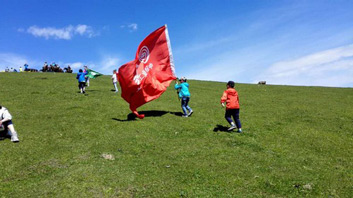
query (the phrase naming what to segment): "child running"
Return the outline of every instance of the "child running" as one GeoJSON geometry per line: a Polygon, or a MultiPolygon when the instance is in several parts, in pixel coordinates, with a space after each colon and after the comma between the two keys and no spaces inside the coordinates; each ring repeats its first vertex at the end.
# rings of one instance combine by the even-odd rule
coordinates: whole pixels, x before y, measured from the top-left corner
{"type": "Polygon", "coordinates": [[[82,69],[79,69],[79,73],[77,73],[76,79],[78,79],[79,86],[78,84],[78,86],[80,90],[80,93],[83,93],[84,95],[85,91],[86,81],[85,76],[87,73],[88,72],[83,72],[82,69]]]}
{"type": "Polygon", "coordinates": [[[239,118],[239,113],[240,109],[239,102],[239,97],[237,92],[234,88],[234,84],[236,84],[232,81],[229,81],[227,84],[227,90],[225,90],[221,98],[221,104],[223,108],[225,106],[224,103],[226,102],[226,107],[225,118],[229,123],[231,126],[228,130],[228,131],[232,131],[233,129],[238,128],[238,132],[240,133],[242,132],[240,119],[239,118]],[[233,121],[231,117],[232,115],[235,122],[235,124],[233,121]]]}
{"type": "MultiPolygon", "coordinates": [[[[84,85],[87,85],[88,88],[90,85],[90,80],[89,76],[86,76],[85,76],[85,82],[86,84],[84,85]]],[[[88,74],[88,67],[86,66],[84,66],[84,71],[82,72],[86,73],[86,75],[88,74]]]]}
{"type": "Polygon", "coordinates": [[[113,84],[115,88],[115,92],[118,92],[117,81],[117,77],[116,70],[113,70],[113,74],[111,79],[112,79],[113,84]]]}
{"type": "Polygon", "coordinates": [[[183,113],[182,117],[188,117],[192,115],[193,111],[188,105],[190,98],[189,85],[186,81],[188,80],[184,77],[183,77],[179,80],[180,82],[180,86],[176,80],[175,89],[178,90],[180,89],[179,94],[179,98],[181,98],[181,105],[184,115],[183,113]],[[187,112],[188,110],[188,114],[187,112]]]}
{"type": "Polygon", "coordinates": [[[8,110],[0,105],[0,126],[3,125],[6,131],[7,130],[11,136],[11,141],[15,143],[19,142],[19,140],[12,121],[12,117],[8,110]]]}

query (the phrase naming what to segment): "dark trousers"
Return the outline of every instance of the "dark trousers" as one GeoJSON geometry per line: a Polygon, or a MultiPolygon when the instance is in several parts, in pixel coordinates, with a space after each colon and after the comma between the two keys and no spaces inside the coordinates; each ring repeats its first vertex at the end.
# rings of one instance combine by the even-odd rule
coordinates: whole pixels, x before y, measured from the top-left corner
{"type": "Polygon", "coordinates": [[[188,105],[190,98],[191,97],[182,97],[181,100],[181,105],[184,115],[187,115],[187,111],[191,112],[192,110],[188,105]]]}
{"type": "Polygon", "coordinates": [[[84,82],[79,82],[79,86],[78,84],[79,89],[83,89],[86,85],[86,83],[84,82]]]}
{"type": "Polygon", "coordinates": [[[233,122],[232,118],[231,118],[232,116],[234,120],[237,127],[237,128],[241,128],[241,123],[239,117],[240,109],[227,109],[225,113],[225,117],[226,119],[229,123],[230,125],[232,121],[233,122]]]}

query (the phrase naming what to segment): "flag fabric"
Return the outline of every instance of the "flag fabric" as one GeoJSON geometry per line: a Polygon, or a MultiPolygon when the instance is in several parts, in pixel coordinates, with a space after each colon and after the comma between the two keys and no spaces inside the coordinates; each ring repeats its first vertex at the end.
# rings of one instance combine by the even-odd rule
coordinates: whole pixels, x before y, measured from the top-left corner
{"type": "Polygon", "coordinates": [[[130,105],[130,110],[141,119],[145,116],[138,114],[136,109],[146,103],[158,98],[167,88],[171,82],[176,79],[175,70],[167,27],[166,25],[159,28],[153,32],[142,41],[138,47],[136,54],[135,59],[121,66],[117,74],[122,92],[122,96],[130,105]]]}
{"type": "Polygon", "coordinates": [[[90,69],[87,69],[87,75],[86,76],[90,78],[94,78],[93,79],[99,76],[104,75],[100,73],[90,69]]]}

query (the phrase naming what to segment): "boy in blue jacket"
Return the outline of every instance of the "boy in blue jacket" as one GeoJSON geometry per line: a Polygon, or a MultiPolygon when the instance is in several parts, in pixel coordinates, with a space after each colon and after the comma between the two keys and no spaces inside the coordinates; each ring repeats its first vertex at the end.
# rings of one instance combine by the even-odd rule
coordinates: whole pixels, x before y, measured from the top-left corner
{"type": "Polygon", "coordinates": [[[86,80],[85,75],[87,75],[87,72],[83,72],[81,68],[79,71],[79,73],[77,73],[76,79],[78,79],[78,83],[79,83],[78,87],[79,87],[81,93],[85,93],[86,80]]]}
{"type": "Polygon", "coordinates": [[[176,80],[175,89],[178,90],[179,90],[179,98],[181,98],[181,105],[183,112],[184,113],[182,117],[188,117],[192,115],[193,111],[188,105],[190,98],[189,85],[186,81],[188,80],[184,77],[180,78],[182,79],[179,79],[180,84],[176,83],[178,82],[176,80]],[[188,114],[187,112],[188,110],[188,114]]]}

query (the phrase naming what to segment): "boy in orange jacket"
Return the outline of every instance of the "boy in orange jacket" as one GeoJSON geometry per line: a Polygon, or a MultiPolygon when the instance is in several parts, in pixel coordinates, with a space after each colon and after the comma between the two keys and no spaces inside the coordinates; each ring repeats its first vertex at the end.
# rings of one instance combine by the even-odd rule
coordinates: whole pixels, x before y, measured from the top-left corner
{"type": "Polygon", "coordinates": [[[227,130],[229,131],[232,131],[233,129],[238,128],[238,132],[240,133],[242,132],[240,119],[239,118],[239,107],[240,109],[239,102],[239,97],[237,92],[234,88],[234,84],[236,84],[232,81],[229,81],[227,84],[227,90],[224,91],[222,96],[221,99],[221,104],[223,108],[225,106],[224,103],[226,102],[226,109],[225,116],[226,120],[230,123],[231,127],[227,130]],[[235,124],[233,121],[231,117],[232,115],[235,122],[235,124]]]}

